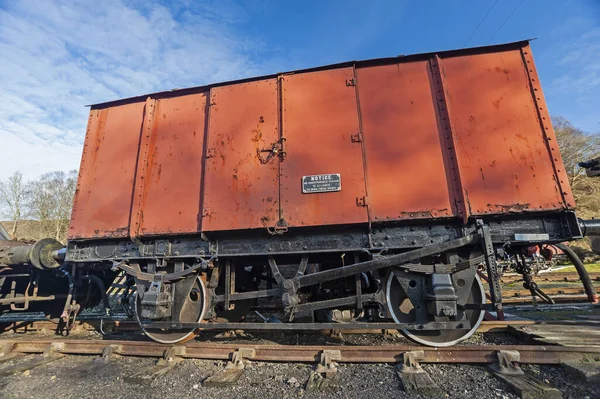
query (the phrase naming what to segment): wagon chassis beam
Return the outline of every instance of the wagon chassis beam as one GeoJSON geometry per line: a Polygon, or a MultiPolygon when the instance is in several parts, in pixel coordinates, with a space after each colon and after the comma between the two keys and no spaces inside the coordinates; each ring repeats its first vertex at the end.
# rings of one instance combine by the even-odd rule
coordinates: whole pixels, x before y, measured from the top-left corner
{"type": "Polygon", "coordinates": [[[317,323],[313,322],[305,323],[260,323],[246,322],[184,323],[162,322],[150,322],[141,324],[144,328],[175,329],[194,329],[198,328],[204,330],[254,330],[261,331],[270,330],[285,331],[294,330],[333,330],[340,331],[370,329],[379,330],[400,330],[404,329],[411,330],[418,330],[422,331],[427,330],[460,329],[470,329],[471,325],[468,320],[462,320],[458,321],[438,321],[426,323],[401,323],[379,322],[359,322],[337,323],[317,323]]]}
{"type": "MultiPolygon", "coordinates": [[[[302,258],[296,276],[286,279],[282,276],[273,257],[268,258],[269,266],[273,277],[279,286],[278,288],[240,293],[234,293],[226,290],[225,294],[213,296],[216,302],[228,304],[232,301],[271,297],[280,297],[284,306],[288,311],[303,312],[342,306],[354,305],[361,306],[365,303],[374,302],[384,302],[378,293],[370,294],[357,293],[357,295],[307,303],[301,303],[296,293],[299,288],[318,284],[388,267],[397,267],[421,273],[434,272],[434,266],[425,267],[421,265],[405,264],[411,261],[480,242],[480,236],[476,234],[463,237],[440,244],[432,245],[399,254],[383,257],[338,268],[309,274],[304,274],[308,259],[307,255],[302,258]]],[[[468,261],[452,265],[444,265],[444,272],[449,273],[471,267],[474,261],[468,261]]]]}

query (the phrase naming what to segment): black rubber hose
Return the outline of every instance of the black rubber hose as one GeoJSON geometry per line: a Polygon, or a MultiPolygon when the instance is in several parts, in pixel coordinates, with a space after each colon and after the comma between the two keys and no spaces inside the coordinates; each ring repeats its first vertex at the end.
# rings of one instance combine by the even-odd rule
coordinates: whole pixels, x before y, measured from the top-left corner
{"type": "Polygon", "coordinates": [[[588,300],[592,303],[598,303],[599,299],[598,295],[595,290],[591,280],[587,271],[583,263],[571,247],[563,243],[559,243],[554,245],[564,252],[569,258],[575,267],[583,284],[586,293],[588,297],[588,300]]]}
{"type": "Polygon", "coordinates": [[[84,275],[81,279],[86,279],[95,283],[99,289],[105,310],[106,314],[109,315],[110,313],[110,308],[107,295],[105,286],[102,280],[98,277],[94,275],[84,275]]]}

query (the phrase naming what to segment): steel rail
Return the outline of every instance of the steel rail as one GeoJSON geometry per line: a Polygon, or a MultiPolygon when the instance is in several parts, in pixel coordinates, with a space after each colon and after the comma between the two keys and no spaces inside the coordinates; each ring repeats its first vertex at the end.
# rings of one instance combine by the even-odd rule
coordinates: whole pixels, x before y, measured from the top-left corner
{"type": "MultiPolygon", "coordinates": [[[[538,325],[542,324],[565,325],[571,325],[575,326],[584,325],[596,325],[600,327],[600,321],[575,320],[554,320],[550,321],[538,320],[502,320],[504,321],[493,320],[485,321],[484,319],[477,330],[478,333],[493,332],[503,332],[507,331],[509,326],[516,327],[538,325]]],[[[3,326],[0,325],[0,333],[8,331],[26,331],[33,332],[44,329],[49,330],[55,329],[59,330],[63,327],[57,322],[48,320],[40,321],[18,322],[8,323],[3,326]]],[[[330,328],[321,328],[313,330],[304,330],[302,334],[317,333],[328,333],[341,331],[345,334],[380,334],[385,331],[398,331],[395,329],[391,329],[384,325],[379,328],[375,328],[371,323],[364,328],[338,329],[341,324],[337,324],[330,328]]],[[[114,331],[136,331],[140,330],[138,321],[124,320],[104,320],[104,328],[114,328],[114,331]]],[[[100,320],[77,320],[73,329],[83,329],[94,330],[99,328],[100,320]]],[[[245,324],[244,328],[239,328],[239,330],[250,331],[254,331],[245,324]]],[[[212,333],[215,331],[209,330],[199,330],[200,335],[204,332],[212,333]]],[[[279,323],[273,323],[276,327],[279,323]]]]}
{"type": "MultiPolygon", "coordinates": [[[[422,351],[424,356],[420,363],[496,363],[498,351],[518,351],[520,355],[519,364],[559,364],[565,362],[600,361],[600,347],[572,347],[533,345],[506,345],[460,346],[441,348],[405,345],[375,346],[306,346],[235,344],[197,343],[176,346],[177,352],[181,358],[195,359],[224,360],[230,359],[233,352],[242,349],[251,349],[255,355],[250,360],[272,362],[291,362],[310,363],[317,362],[323,351],[338,351],[341,356],[338,362],[349,363],[393,363],[400,362],[404,353],[414,351],[422,351]]],[[[162,357],[172,346],[147,341],[79,340],[37,340],[0,340],[0,347],[9,348],[13,352],[26,354],[47,353],[49,347],[60,354],[79,355],[101,355],[109,345],[114,354],[125,356],[152,357],[162,357]]]]}
{"type": "MultiPolygon", "coordinates": [[[[581,281],[579,275],[575,272],[549,272],[547,273],[541,273],[536,275],[532,275],[533,280],[538,283],[543,282],[577,282],[581,281]]],[[[501,277],[501,282],[505,284],[508,283],[519,282],[523,280],[523,276],[515,274],[507,275],[506,274],[501,277]]],[[[589,274],[591,279],[595,281],[600,281],[600,272],[591,272],[589,274]]]]}

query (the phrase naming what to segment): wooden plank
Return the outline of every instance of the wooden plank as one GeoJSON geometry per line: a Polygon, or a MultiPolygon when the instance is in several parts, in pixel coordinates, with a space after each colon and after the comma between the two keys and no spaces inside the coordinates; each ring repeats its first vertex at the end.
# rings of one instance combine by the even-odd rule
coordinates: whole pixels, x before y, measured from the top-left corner
{"type": "Polygon", "coordinates": [[[600,362],[591,362],[587,363],[564,363],[563,366],[568,373],[588,383],[596,383],[600,382],[600,362]]]}
{"type": "Polygon", "coordinates": [[[203,382],[203,386],[208,387],[219,387],[217,388],[228,387],[234,385],[239,379],[243,373],[243,369],[237,369],[233,368],[231,369],[225,369],[213,375],[206,378],[203,382]]]}
{"type": "Polygon", "coordinates": [[[512,391],[519,395],[520,398],[525,399],[562,399],[562,395],[559,390],[527,374],[519,375],[507,375],[494,372],[494,375],[509,385],[512,391]]]}
{"type": "Polygon", "coordinates": [[[0,371],[0,376],[6,376],[20,372],[26,371],[54,361],[64,356],[64,354],[56,353],[48,356],[39,355],[21,362],[15,364],[11,366],[0,371]]]}
{"type": "Polygon", "coordinates": [[[432,379],[427,372],[421,369],[419,372],[403,372],[398,366],[396,369],[397,374],[401,381],[403,389],[410,394],[429,396],[441,396],[443,392],[437,384],[432,379]]]}

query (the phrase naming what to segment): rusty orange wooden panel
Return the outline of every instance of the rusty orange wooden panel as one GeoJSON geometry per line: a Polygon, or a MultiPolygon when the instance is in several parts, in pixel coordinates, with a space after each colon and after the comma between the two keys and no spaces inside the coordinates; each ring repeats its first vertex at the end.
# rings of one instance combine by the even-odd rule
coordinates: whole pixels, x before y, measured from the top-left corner
{"type": "Polygon", "coordinates": [[[561,191],[555,176],[553,161],[546,144],[545,137],[531,92],[529,78],[519,49],[500,52],[469,55],[441,59],[442,76],[448,104],[454,142],[466,204],[470,214],[509,213],[513,212],[557,209],[564,206],[561,191]]]}
{"type": "Polygon", "coordinates": [[[273,227],[279,218],[278,156],[269,156],[270,151],[279,139],[277,78],[236,84],[211,89],[207,151],[204,194],[203,231],[210,231],[261,228],[273,227]]]}
{"type": "Polygon", "coordinates": [[[69,231],[69,239],[78,238],[111,237],[127,237],[129,233],[129,224],[137,156],[145,103],[143,101],[91,111],[87,131],[69,231]]]}
{"type": "Polygon", "coordinates": [[[147,112],[148,134],[142,137],[131,226],[136,235],[145,235],[194,233],[200,231],[201,209],[201,186],[204,137],[207,101],[207,92],[155,100],[152,112],[147,112]]]}
{"type": "Polygon", "coordinates": [[[430,85],[430,69],[427,61],[414,62],[361,68],[356,69],[367,166],[367,188],[372,222],[400,219],[410,219],[453,216],[452,197],[453,193],[446,175],[441,139],[438,127],[434,97],[430,85]]]}
{"type": "Polygon", "coordinates": [[[362,149],[361,142],[353,142],[352,136],[359,133],[359,125],[355,87],[351,83],[354,78],[353,68],[349,67],[283,76],[283,133],[285,140],[286,159],[281,162],[281,205],[283,218],[289,226],[312,226],[332,224],[368,223],[367,208],[356,204],[366,195],[365,190],[362,149]],[[341,174],[341,190],[334,192],[304,194],[302,190],[302,176],[337,173],[341,174]]]}

